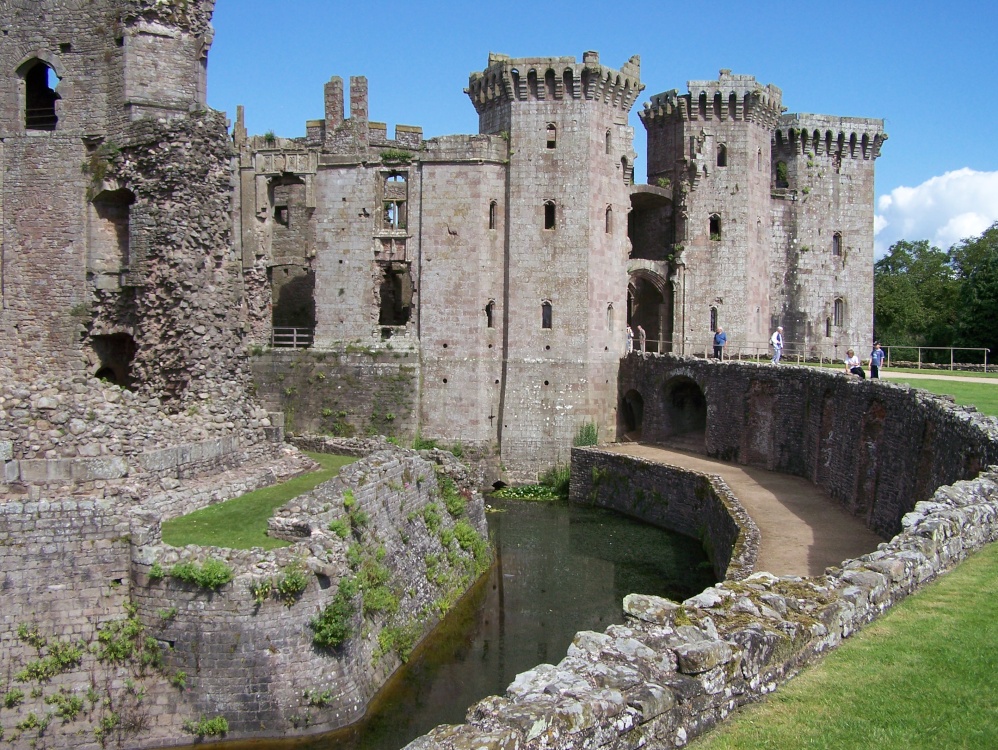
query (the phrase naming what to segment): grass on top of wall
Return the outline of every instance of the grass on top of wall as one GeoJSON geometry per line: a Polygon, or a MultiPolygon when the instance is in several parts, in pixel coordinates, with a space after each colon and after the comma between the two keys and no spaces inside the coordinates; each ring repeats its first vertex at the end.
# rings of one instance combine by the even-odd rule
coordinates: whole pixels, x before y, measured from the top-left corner
{"type": "Polygon", "coordinates": [[[317,471],[297,477],[280,484],[262,488],[232,499],[165,522],[162,527],[163,543],[179,547],[190,544],[238,549],[250,549],[256,547],[267,549],[289,546],[289,542],[267,536],[267,524],[275,509],[292,499],[313,489],[320,484],[336,476],[341,468],[358,459],[354,457],[312,453],[307,454],[323,467],[317,471]]]}
{"type": "Polygon", "coordinates": [[[915,379],[906,380],[902,377],[893,377],[889,382],[900,382],[938,394],[953,396],[959,405],[972,405],[985,414],[998,417],[998,386],[985,383],[963,382],[955,380],[915,379]]]}
{"type": "Polygon", "coordinates": [[[717,730],[690,745],[691,750],[795,749],[816,748],[883,749],[998,748],[998,602],[998,544],[991,544],[854,636],[850,637],[834,652],[758,704],[740,710],[717,730]]]}

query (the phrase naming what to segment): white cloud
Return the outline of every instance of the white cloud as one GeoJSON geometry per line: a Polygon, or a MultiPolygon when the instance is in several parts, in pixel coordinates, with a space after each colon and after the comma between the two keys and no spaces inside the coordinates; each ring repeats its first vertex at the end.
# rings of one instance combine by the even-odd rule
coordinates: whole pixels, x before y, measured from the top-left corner
{"type": "Polygon", "coordinates": [[[875,256],[882,257],[890,246],[900,240],[929,240],[930,244],[945,250],[960,240],[980,234],[998,219],[998,172],[981,172],[966,168],[934,177],[913,188],[901,186],[878,198],[875,220],[875,256]]]}

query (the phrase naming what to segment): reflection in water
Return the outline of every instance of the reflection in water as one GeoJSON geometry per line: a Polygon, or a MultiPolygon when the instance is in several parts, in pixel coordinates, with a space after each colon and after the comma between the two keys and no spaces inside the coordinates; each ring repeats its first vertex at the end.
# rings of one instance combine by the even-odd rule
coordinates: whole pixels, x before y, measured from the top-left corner
{"type": "Polygon", "coordinates": [[[681,600],[714,583],[713,573],[697,541],[642,524],[608,511],[557,504],[492,501],[500,512],[489,515],[490,533],[497,547],[497,564],[453,610],[374,701],[364,721],[331,734],[294,741],[239,743],[239,747],[338,750],[395,750],[441,723],[462,723],[469,706],[487,695],[502,694],[516,675],[539,664],[560,662],[577,630],[604,630],[609,624],[623,622],[622,597],[631,592],[653,594],[681,600]]]}

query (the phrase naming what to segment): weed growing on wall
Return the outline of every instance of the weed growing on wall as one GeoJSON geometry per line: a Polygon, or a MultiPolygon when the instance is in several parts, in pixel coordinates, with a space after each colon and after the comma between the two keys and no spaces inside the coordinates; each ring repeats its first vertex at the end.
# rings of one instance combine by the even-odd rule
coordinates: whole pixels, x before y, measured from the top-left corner
{"type": "Polygon", "coordinates": [[[356,579],[352,577],[346,577],[340,580],[337,592],[332,602],[321,610],[318,616],[310,620],[310,626],[314,632],[313,640],[316,645],[327,648],[337,648],[352,635],[351,623],[357,611],[355,600],[359,588],[356,579]]]}
{"type": "Polygon", "coordinates": [[[179,580],[196,585],[202,588],[210,590],[216,590],[233,580],[233,570],[223,561],[213,557],[208,557],[202,565],[191,562],[179,563],[170,568],[170,575],[179,580]]]}
{"type": "Polygon", "coordinates": [[[578,429],[573,439],[573,445],[577,447],[593,446],[598,444],[599,440],[599,432],[598,425],[594,422],[590,421],[582,424],[578,429]]]}
{"type": "Polygon", "coordinates": [[[226,734],[229,728],[227,720],[222,716],[217,716],[211,719],[201,716],[197,721],[191,720],[186,720],[183,726],[185,731],[200,738],[211,736],[222,736],[226,734]]]}

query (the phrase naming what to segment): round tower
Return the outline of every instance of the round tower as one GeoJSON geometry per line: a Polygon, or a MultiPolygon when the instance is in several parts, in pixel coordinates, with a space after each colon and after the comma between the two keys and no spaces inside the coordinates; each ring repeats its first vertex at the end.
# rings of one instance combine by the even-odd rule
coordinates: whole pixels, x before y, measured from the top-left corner
{"type": "Polygon", "coordinates": [[[514,58],[493,54],[485,71],[471,75],[467,92],[479,113],[481,134],[504,134],[509,144],[505,214],[504,286],[497,314],[502,317],[503,357],[498,436],[504,463],[524,478],[558,461],[567,462],[574,436],[586,422],[596,423],[603,436],[612,436],[616,427],[616,380],[618,363],[626,348],[627,220],[634,166],[633,131],[627,124],[628,114],[641,88],[639,57],[633,57],[618,70],[601,65],[597,52],[585,52],[581,64],[572,57],[514,58]]]}

